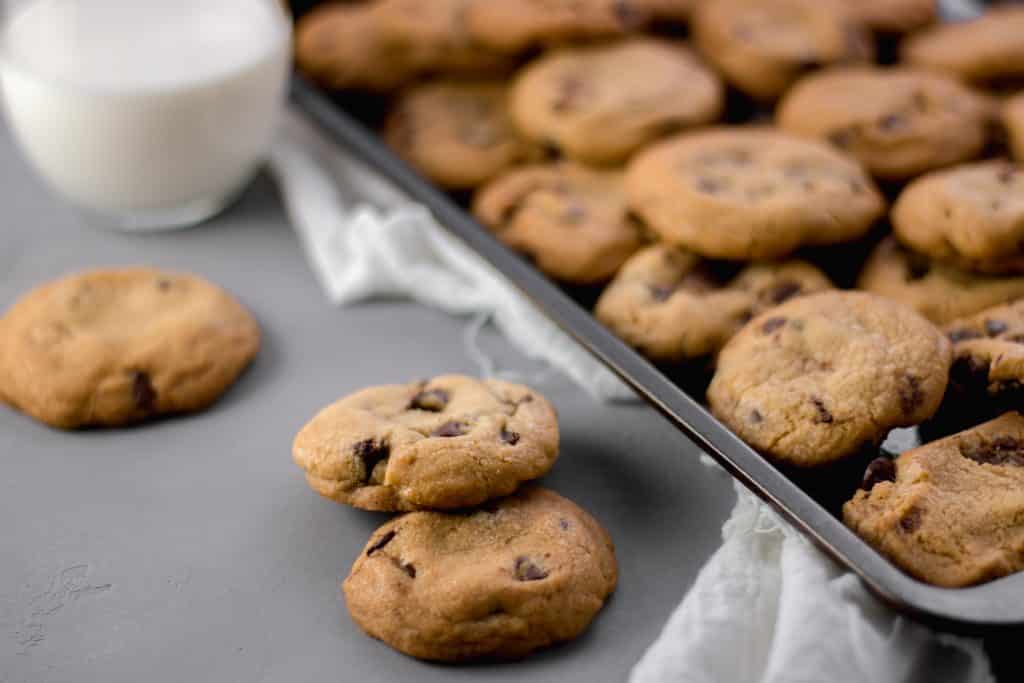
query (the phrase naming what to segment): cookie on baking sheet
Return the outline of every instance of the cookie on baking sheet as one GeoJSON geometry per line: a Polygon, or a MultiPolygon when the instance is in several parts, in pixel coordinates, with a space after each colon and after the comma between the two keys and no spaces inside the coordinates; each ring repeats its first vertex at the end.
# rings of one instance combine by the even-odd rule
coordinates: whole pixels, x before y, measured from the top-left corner
{"type": "Polygon", "coordinates": [[[561,49],[540,57],[521,72],[514,87],[512,102],[514,117],[520,129],[533,140],[555,147],[571,158],[591,164],[608,164],[620,162],[641,146],[661,136],[716,119],[723,107],[723,88],[717,76],[703,65],[690,50],[681,43],[649,37],[638,37],[613,44],[561,49]]]}
{"type": "Polygon", "coordinates": [[[350,89],[386,92],[394,89],[414,77],[423,58],[414,47],[395,45],[384,36],[373,5],[328,3],[315,9],[300,19],[295,28],[295,57],[298,67],[308,76],[326,87],[339,90],[350,89]]]}
{"type": "Polygon", "coordinates": [[[733,126],[687,133],[650,146],[637,154],[628,165],[625,184],[630,207],[663,239],[709,258],[740,260],[764,260],[780,258],[802,245],[838,243],[856,239],[865,234],[885,210],[885,201],[858,163],[821,142],[799,138],[769,128],[733,126]]]}
{"type": "Polygon", "coordinates": [[[707,393],[714,414],[754,448],[773,459],[800,467],[822,465],[861,452],[866,445],[881,443],[892,428],[915,425],[932,416],[939,407],[946,388],[951,358],[950,342],[926,318],[897,303],[862,292],[826,292],[793,299],[756,317],[734,337],[719,354],[717,370],[707,393]]]}
{"type": "Polygon", "coordinates": [[[960,318],[973,315],[988,308],[1024,297],[1024,276],[998,276],[973,273],[939,263],[903,247],[893,238],[889,237],[882,241],[871,254],[858,279],[859,288],[900,302],[916,310],[936,324],[944,324],[960,318]]]}
{"type": "Polygon", "coordinates": [[[1024,162],[1024,92],[1007,99],[1003,107],[1002,114],[1002,121],[1008,135],[1010,148],[1015,159],[1020,162],[1024,162]]]}
{"type": "Polygon", "coordinates": [[[487,74],[507,72],[514,64],[509,56],[484,47],[470,37],[465,24],[465,17],[468,6],[473,0],[379,0],[372,6],[381,35],[392,45],[404,46],[417,56],[417,63],[421,70],[449,74],[487,74]]]}
{"type": "Polygon", "coordinates": [[[517,53],[536,46],[619,36],[640,28],[648,19],[637,0],[470,0],[463,17],[469,35],[480,44],[502,52],[517,53]]]}
{"type": "Polygon", "coordinates": [[[843,508],[843,519],[852,530],[910,574],[923,581],[944,587],[962,587],[982,583],[1024,569],[1024,416],[1014,411],[997,419],[906,452],[893,461],[880,459],[871,464],[862,488],[843,508]]]}
{"type": "Polygon", "coordinates": [[[1024,7],[1007,5],[989,9],[976,20],[954,23],[943,23],[908,37],[901,47],[901,58],[907,63],[946,72],[966,81],[981,83],[1024,77],[1024,7]]]}
{"type": "Polygon", "coordinates": [[[1014,402],[1017,407],[1024,406],[1024,297],[1012,303],[988,309],[974,316],[954,321],[946,326],[947,335],[953,343],[954,360],[951,375],[951,392],[953,400],[993,399],[1001,404],[1014,402]]]}
{"type": "Polygon", "coordinates": [[[617,570],[613,544],[607,533],[586,511],[550,490],[532,487],[483,509],[464,513],[414,512],[395,518],[376,530],[342,585],[347,607],[354,621],[369,635],[406,654],[427,660],[458,661],[479,658],[521,658],[540,648],[575,638],[587,628],[616,586],[617,570]]]}
{"type": "Polygon", "coordinates": [[[384,135],[386,141],[398,154],[434,182],[448,189],[472,189],[489,181],[510,166],[536,160],[543,156],[542,148],[525,140],[514,128],[507,106],[508,91],[503,84],[491,82],[435,81],[416,86],[403,94],[396,102],[386,123],[384,135]]]}
{"type": "Polygon", "coordinates": [[[250,363],[260,347],[260,330],[252,315],[224,290],[197,276],[145,268],[128,268],[90,271],[65,277],[37,288],[17,301],[0,320],[0,399],[50,426],[69,429],[87,426],[123,426],[161,415],[199,411],[214,403],[250,363]]]}
{"type": "Polygon", "coordinates": [[[595,284],[609,279],[642,244],[642,227],[627,210],[621,172],[591,169],[571,162],[558,162],[521,167],[508,172],[482,188],[475,197],[473,213],[506,244],[532,258],[541,270],[555,278],[572,284],[595,284]]]}
{"type": "Polygon", "coordinates": [[[936,260],[969,270],[990,273],[1024,273],[1024,168],[1004,160],[996,160],[958,166],[947,170],[934,172],[917,179],[904,189],[894,206],[891,217],[895,234],[903,244],[936,260]]]}
{"type": "Polygon", "coordinates": [[[874,30],[883,34],[903,34],[920,29],[934,22],[938,14],[937,0],[846,0],[846,5],[855,17],[874,30]]]}
{"type": "Polygon", "coordinates": [[[797,296],[830,289],[833,285],[820,270],[806,262],[795,260],[774,264],[758,264],[747,266],[737,274],[719,272],[714,264],[680,248],[658,243],[641,250],[626,263],[602,294],[595,308],[596,317],[627,342],[654,360],[673,362],[713,355],[749,320],[763,311],[797,296]]]}
{"type": "Polygon", "coordinates": [[[543,476],[553,465],[558,455],[559,434],[555,410],[543,396],[527,387],[496,380],[481,380],[457,374],[409,384],[372,387],[356,392],[323,409],[297,434],[293,446],[293,460],[305,471],[308,484],[324,497],[362,509],[390,511],[429,508],[449,509],[476,505],[493,498],[512,493],[522,482],[543,476]]]}
{"type": "Polygon", "coordinates": [[[757,99],[770,100],[779,96],[801,75],[810,69],[837,63],[871,62],[874,50],[870,32],[850,11],[843,0],[716,0],[698,3],[693,15],[693,33],[696,46],[711,63],[718,67],[735,87],[757,99]]]}
{"type": "Polygon", "coordinates": [[[913,177],[926,171],[975,158],[982,152],[987,140],[992,109],[988,100],[949,76],[918,69],[857,66],[833,68],[809,75],[797,82],[782,100],[777,111],[777,123],[782,129],[795,134],[826,140],[861,161],[872,174],[888,180],[900,180],[913,177]]]}

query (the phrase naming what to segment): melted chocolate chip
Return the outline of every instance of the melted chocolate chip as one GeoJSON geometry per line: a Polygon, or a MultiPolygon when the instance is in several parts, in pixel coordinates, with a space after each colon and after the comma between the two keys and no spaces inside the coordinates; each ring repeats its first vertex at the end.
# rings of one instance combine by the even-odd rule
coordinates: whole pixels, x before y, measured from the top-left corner
{"type": "Polygon", "coordinates": [[[961,444],[960,448],[961,456],[982,464],[1007,466],[1024,467],[1024,442],[1013,437],[1003,436],[990,441],[986,441],[978,443],[961,444]]]}
{"type": "Polygon", "coordinates": [[[514,570],[515,578],[519,581],[532,581],[544,579],[549,575],[529,558],[525,556],[520,556],[515,559],[514,570]]]}
{"type": "Polygon", "coordinates": [[[434,389],[432,390],[422,391],[414,396],[409,405],[408,410],[419,410],[431,412],[439,412],[443,411],[450,399],[449,393],[442,389],[434,389]]]}
{"type": "Polygon", "coordinates": [[[367,549],[366,554],[367,556],[371,556],[376,552],[388,545],[395,537],[397,532],[393,530],[391,530],[386,533],[375,543],[367,549]]]}
{"type": "Polygon", "coordinates": [[[896,479],[896,468],[895,464],[890,458],[880,457],[871,461],[865,471],[860,488],[866,491],[871,491],[876,484],[883,482],[894,482],[896,479]]]}
{"type": "Polygon", "coordinates": [[[370,482],[374,470],[377,464],[389,457],[390,450],[387,443],[379,442],[372,439],[367,439],[357,443],[354,447],[353,452],[354,457],[362,462],[364,470],[363,483],[370,482]]]}
{"type": "Polygon", "coordinates": [[[921,378],[911,374],[907,374],[902,377],[899,389],[901,407],[904,415],[911,415],[924,402],[924,392],[921,386],[921,378]]]}
{"type": "Polygon", "coordinates": [[[1007,324],[998,320],[986,320],[985,327],[988,336],[995,337],[1007,331],[1009,328],[1007,324]]]}
{"type": "Polygon", "coordinates": [[[973,330],[964,328],[955,330],[948,333],[948,337],[951,342],[955,343],[967,340],[979,338],[984,336],[973,330]]]}
{"type": "Polygon", "coordinates": [[[783,317],[771,317],[762,324],[761,329],[762,333],[769,334],[785,326],[787,319],[783,317]]]}
{"type": "Polygon", "coordinates": [[[514,446],[519,442],[520,438],[520,434],[516,432],[507,430],[503,428],[500,433],[500,437],[503,442],[510,445],[514,446]]]}
{"type": "Polygon", "coordinates": [[[830,411],[827,408],[823,400],[817,397],[812,397],[811,401],[817,412],[816,416],[814,418],[814,422],[820,424],[832,424],[834,421],[834,417],[830,411]]]}
{"type": "Polygon", "coordinates": [[[567,531],[570,527],[570,526],[569,522],[565,519],[560,517],[559,522],[559,526],[563,531],[567,531]]]}
{"type": "Polygon", "coordinates": [[[132,373],[132,396],[135,406],[140,410],[148,412],[154,410],[157,394],[152,384],[150,376],[145,372],[137,371],[132,373]]]}
{"type": "Polygon", "coordinates": [[[411,578],[416,578],[417,573],[414,565],[410,563],[399,562],[399,567],[411,578]]]}
{"type": "Polygon", "coordinates": [[[898,523],[901,530],[907,533],[911,533],[920,527],[922,512],[919,508],[911,508],[899,521],[898,523]]]}
{"type": "Polygon", "coordinates": [[[461,436],[465,434],[466,426],[464,423],[457,421],[449,421],[436,428],[431,434],[431,436],[436,437],[448,438],[461,436]]]}
{"type": "Polygon", "coordinates": [[[754,424],[760,424],[763,420],[763,415],[757,410],[755,409],[750,412],[749,417],[749,421],[754,424]]]}
{"type": "Polygon", "coordinates": [[[778,304],[783,303],[801,292],[802,288],[801,284],[793,281],[783,281],[775,285],[770,294],[770,299],[773,303],[778,304]]]}

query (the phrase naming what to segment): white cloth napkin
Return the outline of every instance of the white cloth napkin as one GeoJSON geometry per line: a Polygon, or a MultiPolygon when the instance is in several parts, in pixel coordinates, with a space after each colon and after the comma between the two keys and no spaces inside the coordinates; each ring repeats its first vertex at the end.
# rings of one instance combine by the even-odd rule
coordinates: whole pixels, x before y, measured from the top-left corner
{"type": "MultiPolygon", "coordinates": [[[[959,682],[980,683],[993,681],[981,643],[939,635],[893,614],[869,596],[854,576],[846,574],[749,493],[737,485],[738,503],[723,530],[723,545],[708,562],[658,638],[632,672],[632,683],[862,682],[938,681],[941,677],[916,678],[938,663],[959,682]]],[[[477,321],[488,318],[521,351],[562,371],[596,398],[632,401],[636,395],[538,311],[493,268],[438,225],[428,211],[329,142],[301,116],[290,113],[272,152],[270,167],[279,184],[285,207],[313,268],[331,300],[339,305],[382,296],[404,296],[458,315],[473,315],[477,321]]],[[[491,364],[471,345],[470,349],[487,375],[491,364]]]]}

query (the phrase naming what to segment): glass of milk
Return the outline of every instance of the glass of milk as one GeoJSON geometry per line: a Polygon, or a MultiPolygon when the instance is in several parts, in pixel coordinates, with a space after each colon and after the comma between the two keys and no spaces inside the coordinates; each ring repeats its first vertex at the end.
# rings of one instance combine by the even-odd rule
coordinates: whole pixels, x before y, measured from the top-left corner
{"type": "Polygon", "coordinates": [[[291,22],[279,0],[0,0],[3,11],[0,38],[0,79],[8,124],[29,162],[57,192],[99,224],[124,230],[141,231],[188,227],[213,216],[238,196],[258,169],[267,152],[286,93],[291,57],[291,22]]]}

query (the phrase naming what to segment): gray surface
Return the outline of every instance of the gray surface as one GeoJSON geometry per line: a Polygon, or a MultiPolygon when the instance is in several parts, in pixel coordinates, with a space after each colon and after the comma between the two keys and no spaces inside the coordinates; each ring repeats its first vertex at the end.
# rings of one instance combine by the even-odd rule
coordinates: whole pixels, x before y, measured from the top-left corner
{"type": "MultiPolygon", "coordinates": [[[[270,183],[262,177],[232,211],[204,227],[176,234],[141,237],[98,232],[85,227],[41,187],[0,133],[0,201],[5,217],[0,233],[0,310],[31,286],[74,269],[111,264],[148,264],[195,271],[231,289],[257,314],[265,333],[265,346],[252,369],[221,403],[205,414],[122,431],[58,433],[0,406],[0,683],[111,681],[366,681],[517,680],[620,681],[654,636],[719,540],[719,527],[732,503],[731,484],[698,464],[695,449],[649,408],[599,405],[557,375],[538,384],[560,410],[564,446],[561,458],[546,483],[592,511],[609,529],[618,547],[620,588],[588,633],[576,642],[520,663],[495,667],[439,667],[400,656],[361,634],[346,614],[337,587],[372,530],[384,517],[340,507],[311,493],[289,456],[292,435],[318,408],[355,388],[451,371],[476,371],[463,351],[463,322],[412,305],[387,301],[341,310],[329,306],[305,264],[270,183]]],[[[536,370],[493,335],[484,340],[507,367],[536,370]]]]}

